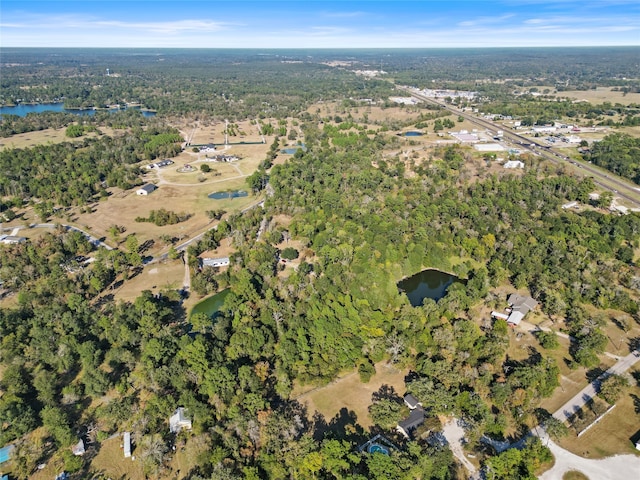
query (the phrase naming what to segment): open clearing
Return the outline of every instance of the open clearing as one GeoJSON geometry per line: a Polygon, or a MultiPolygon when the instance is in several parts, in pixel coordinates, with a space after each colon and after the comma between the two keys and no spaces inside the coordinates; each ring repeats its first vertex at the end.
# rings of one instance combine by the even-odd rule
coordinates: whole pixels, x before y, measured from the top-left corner
{"type": "Polygon", "coordinates": [[[295,397],[300,403],[307,406],[308,419],[312,419],[315,412],[322,414],[328,424],[344,408],[355,413],[356,419],[359,424],[366,428],[372,425],[368,410],[372,402],[372,394],[379,390],[381,386],[386,385],[394,388],[396,393],[401,396],[405,393],[405,384],[404,380],[407,370],[399,370],[385,362],[378,362],[376,366],[376,373],[367,384],[362,383],[357,372],[353,372],[325,386],[314,389],[295,397]]]}
{"type": "MultiPolygon", "coordinates": [[[[636,450],[632,439],[636,439],[640,426],[638,421],[640,410],[640,386],[634,385],[616,403],[616,407],[601,420],[579,438],[571,433],[556,443],[573,453],[586,458],[598,459],[618,454],[632,454],[640,457],[640,451],[636,450]]],[[[640,368],[636,367],[630,370],[637,376],[640,372],[640,368]]]]}
{"type": "MultiPolygon", "coordinates": [[[[77,138],[70,138],[65,135],[66,128],[55,129],[51,128],[43,130],[16,134],[6,138],[0,138],[0,152],[4,149],[23,148],[31,148],[37,145],[41,145],[51,143],[73,142],[80,143],[86,138],[96,137],[98,135],[93,132],[77,138]]],[[[100,131],[107,135],[111,136],[115,135],[113,129],[106,127],[100,127],[100,131]]]]}
{"type": "Polygon", "coordinates": [[[92,469],[95,473],[100,473],[108,478],[117,479],[143,480],[147,478],[144,474],[141,461],[124,458],[123,451],[120,445],[122,444],[122,438],[118,436],[100,443],[100,450],[91,463],[92,469]]]}
{"type": "Polygon", "coordinates": [[[626,96],[623,92],[613,91],[608,87],[600,87],[591,90],[565,91],[557,92],[556,97],[565,97],[579,101],[586,101],[592,104],[600,104],[607,102],[614,104],[618,103],[623,105],[640,104],[640,93],[627,93],[626,96]]]}

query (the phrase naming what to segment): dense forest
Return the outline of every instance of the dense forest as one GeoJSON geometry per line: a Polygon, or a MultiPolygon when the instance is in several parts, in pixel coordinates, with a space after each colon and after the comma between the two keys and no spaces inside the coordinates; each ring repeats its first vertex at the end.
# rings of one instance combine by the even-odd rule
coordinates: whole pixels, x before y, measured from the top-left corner
{"type": "MultiPolygon", "coordinates": [[[[506,302],[494,289],[504,287],[529,290],[549,319],[565,319],[568,334],[575,339],[566,359],[570,367],[598,368],[606,343],[604,310],[608,308],[637,318],[640,278],[633,256],[639,245],[640,215],[611,215],[595,207],[577,212],[561,208],[569,200],[587,204],[595,188],[592,178],[568,176],[557,166],[532,156],[525,174],[489,174],[472,180],[466,172],[468,150],[452,145],[437,146],[426,162],[410,165],[386,154],[397,138],[358,125],[352,119],[321,119],[305,111],[311,102],[338,100],[348,109],[354,97],[384,98],[393,89],[383,80],[364,80],[344,70],[300,60],[302,52],[267,57],[232,51],[194,61],[195,52],[152,52],[136,58],[137,68],[119,50],[88,57],[81,50],[38,66],[33,62],[42,53],[8,49],[7,55],[27,54],[2,78],[2,102],[64,100],[71,107],[134,101],[167,114],[145,120],[138,112],[97,115],[69,131],[69,142],[0,151],[1,209],[17,210],[29,201],[44,219],[58,206],[83,205],[106,194],[107,187],[130,188],[140,182],[137,162],[177,154],[181,135],[165,119],[186,113],[226,119],[296,115],[305,143],[287,162],[274,165],[280,141],[277,137],[257,173],[247,177],[247,185],[265,198],[264,207],[222,216],[210,211],[220,222],[188,249],[194,292],[230,291],[214,320],[201,313],[188,317],[180,291],[146,292],[131,302],[115,301],[112,292],[143,272],[143,251],[134,234],[125,239],[120,249],[97,249],[80,233],[59,228],[28,243],[0,246],[0,288],[16,293],[10,306],[0,309],[0,445],[15,443],[13,475],[28,479],[37,465],[56,457],[75,478],[104,478],[90,461],[102,441],[121,431],[132,431],[136,454],[149,478],[167,478],[170,460],[186,441],[198,452],[195,465],[184,478],[199,479],[462,479],[450,449],[436,439],[442,427],[438,415],[456,416],[465,424],[468,448],[499,479],[533,479],[538,468],[552,459],[537,437],[499,455],[482,445],[481,437],[503,440],[520,437],[549,415],[538,407],[559,386],[559,365],[547,352],[556,347],[553,336],[540,335],[521,361],[507,354],[512,334],[504,320],[490,321],[478,314],[480,306],[497,308],[506,302]],[[310,416],[292,394],[296,385],[324,386],[344,372],[357,371],[363,383],[382,361],[410,370],[405,388],[422,402],[429,421],[413,441],[392,431],[398,419],[406,414],[401,395],[406,392],[378,391],[369,412],[374,425],[368,432],[354,414],[345,410],[333,418],[310,416]],[[449,287],[448,295],[413,308],[396,282],[429,267],[451,272],[463,280],[449,287]],[[229,269],[199,269],[197,255],[223,243],[233,245],[229,269]],[[358,448],[377,432],[389,437],[397,447],[390,456],[359,451],[358,448]],[[167,419],[179,404],[193,420],[193,430],[175,435],[167,430],[167,419]],[[280,256],[295,258],[299,252],[277,247],[286,238],[298,241],[303,252],[300,264],[287,276],[280,275],[280,256]],[[70,447],[81,436],[94,444],[85,457],[72,456],[70,447]],[[48,88],[19,89],[25,80],[48,88]],[[223,58],[226,67],[213,76],[210,71],[223,58]],[[102,134],[104,125],[114,129],[113,136],[102,134]],[[105,67],[122,76],[104,76],[105,67]],[[286,228],[275,219],[290,220],[286,228]]],[[[503,58],[502,72],[527,73],[527,65],[539,65],[532,75],[568,75],[565,56],[544,65],[537,55],[521,63],[505,60],[499,51],[494,58],[473,53],[449,63],[433,52],[431,71],[423,71],[421,60],[399,51],[383,65],[405,81],[431,79],[436,75],[467,82],[503,58]]],[[[637,181],[637,145],[629,136],[611,136],[591,148],[590,160],[637,181]]],[[[71,118],[64,114],[6,119],[6,132],[26,131],[31,126],[69,127],[71,118]]],[[[583,83],[602,81],[606,68],[590,60],[575,78],[583,83]]],[[[158,223],[178,222],[183,214],[159,209],[138,220],[158,223]]],[[[519,112],[536,118],[550,114],[542,109],[519,112]]],[[[423,119],[437,119],[438,112],[427,111],[423,119]]],[[[628,58],[624,48],[614,60],[628,58]]],[[[363,53],[361,63],[376,62],[363,53]]]]}
{"type": "MultiPolygon", "coordinates": [[[[124,190],[141,183],[139,169],[136,165],[139,161],[177,155],[180,151],[182,138],[175,128],[167,127],[155,120],[147,121],[144,129],[139,123],[143,116],[137,111],[118,112],[104,119],[109,119],[109,125],[118,126],[116,134],[112,136],[103,135],[85,136],[80,143],[70,141],[57,144],[45,144],[23,149],[5,149],[0,152],[0,168],[4,174],[0,178],[0,195],[4,197],[15,197],[36,202],[43,218],[48,217],[56,206],[85,205],[101,196],[107,196],[107,188],[116,186],[124,190]]],[[[91,130],[97,130],[93,124],[91,130]]]]}
{"type": "Polygon", "coordinates": [[[604,138],[602,141],[594,143],[589,153],[585,156],[595,164],[600,166],[616,174],[629,179],[640,186],[640,139],[631,136],[626,134],[613,134],[604,138]]]}

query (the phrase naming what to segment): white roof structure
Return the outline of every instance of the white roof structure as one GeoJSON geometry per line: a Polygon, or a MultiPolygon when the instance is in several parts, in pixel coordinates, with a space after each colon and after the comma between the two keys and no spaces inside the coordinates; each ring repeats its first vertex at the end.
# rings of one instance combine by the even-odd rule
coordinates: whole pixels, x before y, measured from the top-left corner
{"type": "Polygon", "coordinates": [[[24,237],[9,235],[0,235],[0,243],[7,244],[17,244],[26,242],[27,239],[24,237]]]}
{"type": "Polygon", "coordinates": [[[76,445],[72,446],[72,453],[77,456],[81,456],[85,454],[85,447],[84,443],[82,439],[80,439],[78,443],[76,445]]]}
{"type": "Polygon", "coordinates": [[[151,193],[157,189],[156,185],[151,184],[147,184],[136,190],[136,194],[139,195],[147,195],[151,193]]]}
{"type": "Polygon", "coordinates": [[[192,426],[191,420],[185,414],[185,409],[179,406],[169,420],[171,433],[179,433],[182,429],[191,430],[192,426]]]}
{"type": "Polygon", "coordinates": [[[507,301],[511,305],[512,309],[506,323],[516,326],[520,323],[526,314],[531,310],[535,309],[538,303],[535,299],[514,293],[510,295],[507,301]]]}
{"type": "Polygon", "coordinates": [[[504,163],[503,167],[507,169],[524,168],[524,164],[522,161],[516,160],[511,160],[504,163]]]}
{"type": "Polygon", "coordinates": [[[480,143],[474,145],[474,149],[478,151],[486,152],[490,152],[505,151],[505,149],[503,145],[496,143],[480,143]]]}
{"type": "Polygon", "coordinates": [[[219,258],[203,258],[202,260],[202,264],[203,266],[212,267],[218,267],[227,266],[231,263],[229,257],[221,257],[219,258]]]}
{"type": "Polygon", "coordinates": [[[124,432],[123,437],[123,445],[124,457],[126,458],[130,458],[131,456],[131,433],[129,432],[124,432]]]}

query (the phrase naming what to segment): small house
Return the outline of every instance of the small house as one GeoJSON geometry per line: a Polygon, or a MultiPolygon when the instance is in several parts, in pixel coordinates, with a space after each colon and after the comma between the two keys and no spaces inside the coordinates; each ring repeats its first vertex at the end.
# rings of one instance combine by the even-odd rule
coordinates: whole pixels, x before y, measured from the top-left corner
{"type": "Polygon", "coordinates": [[[511,160],[504,163],[503,167],[507,169],[511,169],[520,168],[520,169],[524,168],[524,164],[522,161],[516,160],[511,160]]]}
{"type": "Polygon", "coordinates": [[[179,406],[169,420],[171,433],[179,433],[182,429],[191,430],[192,426],[191,420],[185,414],[185,409],[179,406]]]}
{"type": "Polygon", "coordinates": [[[221,257],[219,258],[203,258],[202,261],[202,266],[205,267],[220,267],[227,266],[231,263],[229,257],[221,257]]]}
{"type": "Polygon", "coordinates": [[[26,237],[17,236],[11,235],[0,235],[0,243],[9,245],[10,244],[19,244],[24,243],[27,241],[26,237]]]}
{"type": "Polygon", "coordinates": [[[144,196],[148,195],[157,189],[156,185],[151,184],[147,184],[136,190],[136,194],[139,195],[144,195],[144,196]]]}
{"type": "Polygon", "coordinates": [[[396,428],[397,431],[409,439],[412,431],[424,423],[425,419],[424,409],[420,405],[410,412],[409,416],[405,419],[399,422],[396,428]]]}
{"type": "Polygon", "coordinates": [[[404,398],[404,402],[410,410],[415,410],[418,406],[422,406],[422,404],[416,397],[411,394],[407,394],[404,398]]]}
{"type": "Polygon", "coordinates": [[[510,295],[507,301],[511,307],[511,311],[507,320],[507,323],[512,326],[517,326],[528,312],[536,308],[538,304],[536,300],[530,297],[520,295],[515,293],[510,295]]]}
{"type": "Polygon", "coordinates": [[[82,439],[80,439],[77,444],[76,444],[71,447],[72,451],[72,453],[76,456],[83,456],[86,452],[84,443],[82,439]]]}
{"type": "Polygon", "coordinates": [[[130,458],[131,456],[131,433],[129,432],[124,432],[123,437],[123,445],[124,457],[126,458],[130,458]]]}

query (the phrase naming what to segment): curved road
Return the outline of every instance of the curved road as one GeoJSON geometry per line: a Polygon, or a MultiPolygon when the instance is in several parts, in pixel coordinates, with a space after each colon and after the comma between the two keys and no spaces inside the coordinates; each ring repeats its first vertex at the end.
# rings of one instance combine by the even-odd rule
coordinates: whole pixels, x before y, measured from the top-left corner
{"type": "Polygon", "coordinates": [[[113,250],[113,248],[101,240],[93,236],[87,232],[76,227],[70,225],[62,224],[46,223],[36,224],[30,224],[28,227],[15,227],[19,229],[28,228],[56,228],[59,226],[67,230],[79,232],[83,234],[95,247],[100,246],[108,250],[113,250]]]}

